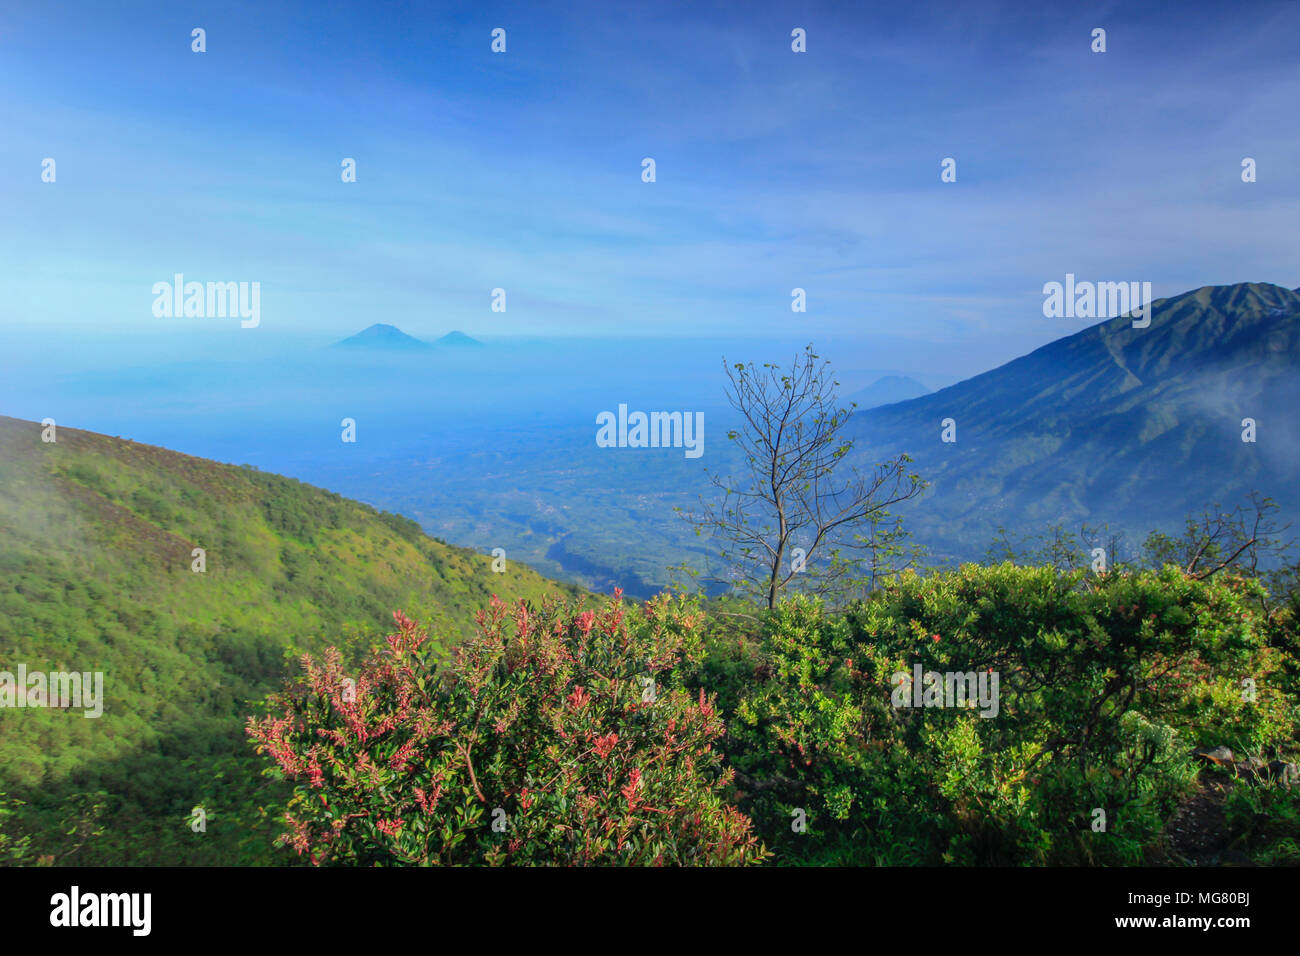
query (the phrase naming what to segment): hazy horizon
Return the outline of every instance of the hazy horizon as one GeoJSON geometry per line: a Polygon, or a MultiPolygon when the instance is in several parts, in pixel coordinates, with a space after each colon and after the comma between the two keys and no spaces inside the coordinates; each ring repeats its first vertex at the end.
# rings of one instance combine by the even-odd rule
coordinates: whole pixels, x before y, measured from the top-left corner
{"type": "Polygon", "coordinates": [[[809,342],[858,364],[949,382],[987,370],[1090,323],[1043,318],[1041,286],[1068,273],[1101,281],[1148,280],[1157,299],[1209,284],[1263,281],[1299,286],[1300,186],[1288,173],[1300,160],[1286,117],[1300,94],[1294,59],[1295,4],[1266,2],[1233,8],[1112,5],[1084,11],[922,4],[884,12],[755,4],[740,21],[711,6],[665,12],[650,4],[511,11],[489,4],[442,13],[239,4],[130,22],[87,3],[15,8],[0,13],[0,119],[8,133],[0,158],[0,199],[7,212],[0,258],[0,371],[39,357],[73,365],[76,339],[110,366],[175,354],[272,354],[295,341],[327,344],[381,321],[428,340],[456,328],[474,337],[663,338],[704,350],[710,341],[809,342]],[[154,317],[152,286],[179,273],[194,281],[260,283],[261,324],[154,317]],[[1258,181],[1241,182],[1243,156],[1258,162],[1258,181]],[[491,52],[491,30],[507,29],[507,52],[491,52]],[[806,30],[807,53],[791,53],[792,28],[806,30]],[[191,52],[191,28],[206,29],[206,52],[191,52]],[[1107,29],[1106,53],[1089,49],[1095,27],[1107,29]],[[806,290],[807,312],[791,312],[792,289],[806,290]],[[956,159],[957,181],[941,182],[943,159],[956,159]],[[642,182],[643,158],[656,160],[656,181],[642,182]],[[57,161],[57,180],[42,182],[44,159],[57,161]],[[354,158],[356,182],[342,182],[340,165],[354,158]],[[507,291],[506,311],[491,311],[496,288],[507,291]]]}

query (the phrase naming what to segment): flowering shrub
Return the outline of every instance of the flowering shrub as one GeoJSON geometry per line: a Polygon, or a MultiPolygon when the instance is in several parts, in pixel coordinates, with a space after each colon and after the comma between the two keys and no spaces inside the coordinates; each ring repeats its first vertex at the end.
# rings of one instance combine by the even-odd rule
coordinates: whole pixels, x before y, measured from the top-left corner
{"type": "Polygon", "coordinates": [[[687,602],[661,597],[629,611],[617,590],[613,600],[597,610],[551,601],[536,610],[522,603],[511,609],[495,599],[478,618],[478,636],[459,648],[449,669],[438,675],[422,629],[399,612],[387,645],[350,681],[337,652],[304,661],[306,680],[273,700],[272,713],[249,721],[248,734],[296,786],[281,839],[316,864],[748,864],[765,858],[748,818],[725,801],[731,777],[715,745],[726,730],[714,700],[702,690],[692,694],[681,686],[675,669],[699,652],[700,614],[687,602]]]}

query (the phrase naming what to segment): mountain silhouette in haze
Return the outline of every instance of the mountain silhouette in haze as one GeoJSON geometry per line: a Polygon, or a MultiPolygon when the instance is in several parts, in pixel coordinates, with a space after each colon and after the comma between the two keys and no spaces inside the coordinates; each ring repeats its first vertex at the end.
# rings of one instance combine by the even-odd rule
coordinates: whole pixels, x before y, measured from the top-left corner
{"type": "Polygon", "coordinates": [[[908,400],[929,394],[930,389],[914,379],[906,376],[897,376],[891,375],[882,377],[870,385],[847,396],[847,400],[855,402],[859,410],[865,410],[908,400]]]}
{"type": "Polygon", "coordinates": [[[376,349],[394,351],[424,351],[432,348],[431,344],[408,335],[393,325],[376,323],[360,332],[335,344],[336,348],[376,349]]]}
{"type": "Polygon", "coordinates": [[[1202,288],[1153,303],[1150,327],[1138,329],[1127,316],[1107,320],[1051,343],[995,369],[923,397],[860,413],[850,421],[858,455],[869,461],[906,451],[931,488],[904,511],[918,539],[935,547],[936,557],[979,559],[1001,525],[1021,533],[1039,533],[1057,523],[1077,532],[1080,522],[1123,530],[1133,547],[1153,528],[1179,529],[1183,518],[1217,502],[1227,508],[1243,503],[1253,489],[1279,500],[1284,521],[1300,518],[1291,493],[1300,478],[1300,427],[1291,413],[1300,403],[1300,293],[1264,282],[1202,288]],[[941,440],[946,419],[954,422],[956,442],[941,440]],[[1243,441],[1246,418],[1255,422],[1255,442],[1243,441]]]}
{"type": "Polygon", "coordinates": [[[453,331],[441,337],[432,344],[409,335],[392,325],[377,323],[350,337],[335,343],[334,348],[361,349],[397,352],[419,352],[432,350],[436,348],[485,348],[482,343],[459,331],[453,331]]]}
{"type": "Polygon", "coordinates": [[[453,331],[437,339],[435,343],[438,347],[463,348],[485,348],[483,343],[459,331],[453,331]]]}

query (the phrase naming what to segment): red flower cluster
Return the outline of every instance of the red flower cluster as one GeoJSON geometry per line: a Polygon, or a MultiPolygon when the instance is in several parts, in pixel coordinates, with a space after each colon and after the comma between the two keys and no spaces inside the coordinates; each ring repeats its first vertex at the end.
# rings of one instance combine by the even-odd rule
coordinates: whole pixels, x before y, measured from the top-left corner
{"type": "Polygon", "coordinates": [[[641,770],[638,768],[633,768],[630,774],[628,784],[619,790],[626,800],[629,810],[634,809],[637,803],[637,795],[641,785],[641,770]]]}
{"type": "Polygon", "coordinates": [[[574,690],[566,699],[571,707],[576,710],[580,709],[590,702],[591,698],[584,690],[581,686],[575,686],[574,690]]]}

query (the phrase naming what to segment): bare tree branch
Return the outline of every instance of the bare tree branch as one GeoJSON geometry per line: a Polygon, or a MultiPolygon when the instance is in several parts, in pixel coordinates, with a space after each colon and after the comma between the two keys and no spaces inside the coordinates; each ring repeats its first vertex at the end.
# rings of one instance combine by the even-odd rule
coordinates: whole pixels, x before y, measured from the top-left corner
{"type": "Polygon", "coordinates": [[[904,553],[902,524],[886,510],[921,493],[925,483],[906,468],[911,459],[902,454],[864,474],[847,460],[854,443],[844,435],[854,407],[838,407],[835,392],[838,384],[810,345],[785,368],[771,363],[723,365],[728,379],[728,400],[742,424],[727,435],[741,454],[745,472],[737,478],[709,475],[718,493],[716,503],[701,499],[701,510],[688,516],[701,534],[706,530],[721,542],[721,556],[728,572],[725,581],[733,588],[760,598],[770,609],[788,589],[834,597],[850,591],[867,573],[873,585],[887,562],[904,553]],[[894,521],[887,536],[880,531],[886,520],[894,521]]]}

